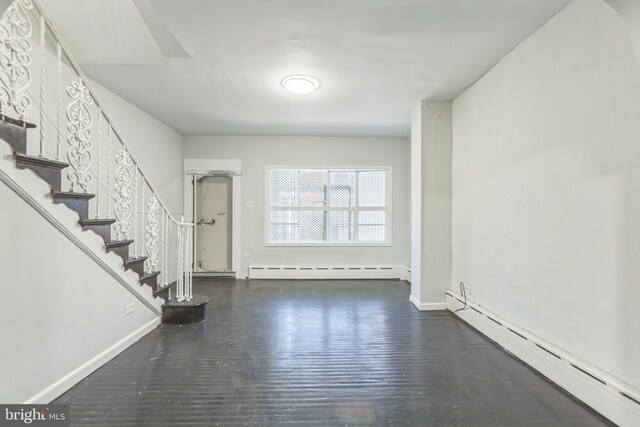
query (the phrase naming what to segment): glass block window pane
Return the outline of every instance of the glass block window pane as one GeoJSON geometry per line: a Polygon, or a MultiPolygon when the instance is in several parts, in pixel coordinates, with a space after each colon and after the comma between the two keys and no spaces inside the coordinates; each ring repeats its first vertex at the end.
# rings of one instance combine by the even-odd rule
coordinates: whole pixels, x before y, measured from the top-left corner
{"type": "Polygon", "coordinates": [[[385,242],[385,226],[375,225],[363,225],[359,227],[359,240],[363,242],[385,242]]]}
{"type": "Polygon", "coordinates": [[[325,211],[299,211],[299,240],[302,242],[321,242],[326,240],[325,235],[325,211]]]}
{"type": "Polygon", "coordinates": [[[368,207],[381,207],[385,206],[386,195],[385,194],[385,171],[361,171],[358,173],[359,177],[359,206],[368,207]]]}
{"type": "Polygon", "coordinates": [[[385,224],[385,211],[359,211],[359,224],[376,225],[381,225],[385,224]]]}
{"type": "Polygon", "coordinates": [[[354,232],[355,228],[354,213],[353,211],[333,211],[329,212],[328,235],[328,241],[341,242],[349,242],[354,240],[354,232]]]}
{"type": "Polygon", "coordinates": [[[328,172],[320,170],[300,170],[298,180],[299,206],[304,207],[322,207],[326,204],[328,172]]]}
{"type": "Polygon", "coordinates": [[[271,223],[276,224],[274,223],[287,224],[296,224],[297,226],[298,220],[298,210],[271,210],[271,223]]]}
{"type": "Polygon", "coordinates": [[[298,225],[293,225],[271,224],[270,231],[270,241],[275,242],[282,242],[291,243],[299,241],[298,229],[298,225]]]}
{"type": "Polygon", "coordinates": [[[271,189],[270,202],[271,206],[298,206],[298,171],[290,169],[272,169],[270,173],[270,181],[271,189]]]}
{"type": "Polygon", "coordinates": [[[355,206],[356,200],[356,172],[352,171],[333,171],[329,173],[329,181],[330,185],[329,190],[329,205],[333,207],[351,207],[355,206]]]}

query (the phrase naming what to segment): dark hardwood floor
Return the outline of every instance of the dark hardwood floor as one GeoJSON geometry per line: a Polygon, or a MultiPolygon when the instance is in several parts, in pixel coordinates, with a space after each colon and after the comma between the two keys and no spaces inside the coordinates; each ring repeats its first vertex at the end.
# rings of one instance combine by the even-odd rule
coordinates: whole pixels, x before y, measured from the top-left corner
{"type": "Polygon", "coordinates": [[[596,426],[611,425],[447,312],[419,312],[408,302],[409,284],[398,281],[197,281],[195,291],[211,298],[205,323],[184,326],[162,325],[55,401],[71,405],[71,425],[149,426],[153,425],[270,426],[280,425],[295,426],[596,426]]]}

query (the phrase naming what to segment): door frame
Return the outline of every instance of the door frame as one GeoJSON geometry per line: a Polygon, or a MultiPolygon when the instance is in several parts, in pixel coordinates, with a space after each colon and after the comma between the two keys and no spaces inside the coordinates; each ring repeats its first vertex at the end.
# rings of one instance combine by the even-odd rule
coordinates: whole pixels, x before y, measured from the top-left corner
{"type": "MultiPolygon", "coordinates": [[[[231,268],[236,273],[236,277],[242,277],[240,272],[241,264],[241,181],[242,172],[241,160],[237,159],[183,159],[184,206],[184,214],[186,222],[194,222],[194,198],[193,175],[213,175],[223,173],[227,173],[232,179],[231,185],[232,197],[232,215],[231,219],[232,223],[231,244],[231,268]]],[[[194,246],[192,249],[196,251],[194,238],[194,246]]],[[[194,256],[194,270],[196,260],[194,256]]]]}
{"type": "MultiPolygon", "coordinates": [[[[228,273],[233,271],[232,264],[232,254],[233,246],[232,241],[233,211],[232,201],[233,177],[229,172],[222,172],[218,171],[214,174],[209,174],[205,175],[193,174],[192,176],[193,186],[192,184],[193,198],[194,220],[199,220],[199,216],[194,214],[199,212],[199,205],[201,202],[199,191],[204,190],[201,186],[201,180],[209,178],[214,178],[214,183],[225,186],[226,199],[224,204],[228,223],[224,230],[226,242],[224,255],[225,259],[225,270],[206,270],[198,266],[198,261],[201,261],[200,255],[202,240],[198,238],[200,229],[196,224],[193,238],[194,252],[194,272],[217,273],[228,273]]],[[[213,212],[211,217],[217,222],[219,219],[213,212]]]]}

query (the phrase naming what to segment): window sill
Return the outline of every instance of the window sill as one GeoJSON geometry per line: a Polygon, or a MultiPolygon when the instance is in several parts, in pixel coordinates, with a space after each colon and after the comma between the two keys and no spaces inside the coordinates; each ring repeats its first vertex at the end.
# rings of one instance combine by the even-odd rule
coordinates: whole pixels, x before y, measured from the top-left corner
{"type": "Polygon", "coordinates": [[[289,242],[283,243],[265,242],[264,245],[266,247],[391,247],[393,243],[389,242],[320,242],[307,242],[309,243],[301,242],[297,243],[289,242]]]}

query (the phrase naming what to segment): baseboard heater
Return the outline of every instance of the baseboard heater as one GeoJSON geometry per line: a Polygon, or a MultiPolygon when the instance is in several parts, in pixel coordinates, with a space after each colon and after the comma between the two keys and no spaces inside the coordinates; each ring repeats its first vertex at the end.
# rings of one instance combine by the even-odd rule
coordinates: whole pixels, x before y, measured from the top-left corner
{"type": "Polygon", "coordinates": [[[447,307],[450,311],[513,355],[564,389],[571,394],[621,427],[637,426],[640,419],[640,390],[635,389],[583,360],[569,354],[539,337],[514,325],[482,306],[472,301],[465,301],[461,295],[450,290],[446,292],[447,307]]]}
{"type": "Polygon", "coordinates": [[[205,278],[235,278],[236,276],[236,272],[234,271],[215,272],[211,271],[194,271],[193,274],[194,277],[205,278]]]}
{"type": "Polygon", "coordinates": [[[407,271],[407,267],[401,266],[294,266],[251,266],[249,269],[249,279],[397,279],[406,280],[407,271]]]}

